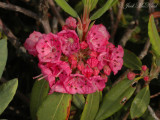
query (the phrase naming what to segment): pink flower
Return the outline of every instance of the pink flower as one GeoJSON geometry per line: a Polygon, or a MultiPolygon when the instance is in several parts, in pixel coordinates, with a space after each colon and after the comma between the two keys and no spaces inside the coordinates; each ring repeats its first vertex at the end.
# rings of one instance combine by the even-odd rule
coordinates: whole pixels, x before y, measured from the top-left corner
{"type": "Polygon", "coordinates": [[[93,70],[89,67],[90,66],[86,64],[84,69],[82,70],[82,74],[86,77],[88,78],[92,76],[93,72],[93,70]]]}
{"type": "Polygon", "coordinates": [[[98,60],[95,58],[90,58],[87,60],[87,64],[92,68],[97,67],[98,63],[98,60]]]}
{"type": "Polygon", "coordinates": [[[65,25],[70,29],[74,29],[72,30],[76,29],[77,25],[77,23],[76,19],[75,19],[72,17],[68,17],[65,22],[65,25]]]}
{"type": "Polygon", "coordinates": [[[96,90],[98,90],[102,91],[105,87],[105,79],[99,76],[94,76],[89,78],[92,83],[94,86],[96,90]]]}
{"type": "Polygon", "coordinates": [[[60,61],[56,63],[49,63],[42,65],[44,64],[39,63],[39,68],[41,69],[42,73],[46,79],[47,80],[48,80],[50,87],[54,86],[52,85],[55,84],[55,78],[59,78],[59,80],[65,80],[71,73],[72,72],[68,64],[68,63],[60,61]]]}
{"type": "Polygon", "coordinates": [[[98,67],[100,70],[106,65],[108,65],[113,72],[115,76],[115,73],[116,75],[118,71],[122,68],[123,62],[123,57],[124,53],[123,49],[119,44],[118,48],[108,47],[106,51],[107,52],[103,52],[98,56],[98,60],[99,62],[98,67]]]}
{"type": "Polygon", "coordinates": [[[118,71],[121,70],[121,69],[123,65],[123,58],[124,52],[123,48],[119,45],[118,44],[118,48],[114,48],[110,57],[111,61],[110,61],[109,65],[111,69],[114,73],[114,75],[117,74],[118,71]]]}
{"type": "Polygon", "coordinates": [[[74,74],[73,76],[73,74],[65,80],[64,85],[66,89],[69,94],[77,94],[75,93],[82,94],[89,94],[95,92],[96,90],[93,85],[85,76],[78,74],[74,74]]]}
{"type": "Polygon", "coordinates": [[[111,74],[111,70],[109,66],[107,65],[105,65],[103,69],[104,73],[108,76],[111,74]]]}
{"type": "Polygon", "coordinates": [[[84,40],[83,43],[82,41],[80,45],[81,49],[85,49],[89,46],[88,45],[84,40]]]}
{"type": "Polygon", "coordinates": [[[100,52],[104,52],[106,50],[106,46],[108,43],[108,39],[109,41],[110,36],[108,32],[105,27],[101,24],[97,25],[93,25],[89,32],[88,33],[87,37],[86,38],[88,44],[90,49],[94,51],[100,52]]]}
{"type": "Polygon", "coordinates": [[[34,55],[32,56],[37,56],[38,54],[38,53],[36,49],[36,45],[39,40],[42,36],[43,35],[39,32],[34,31],[34,32],[30,34],[29,38],[27,38],[24,44],[24,46],[26,49],[27,51],[28,49],[29,54],[34,55]]]}
{"type": "Polygon", "coordinates": [[[133,80],[135,78],[136,74],[132,72],[130,72],[127,74],[127,77],[129,80],[133,80]]]}
{"type": "Polygon", "coordinates": [[[58,33],[58,38],[59,36],[62,46],[62,52],[67,56],[68,56],[74,53],[78,52],[79,48],[80,50],[79,40],[78,36],[74,30],[64,30],[58,33]]]}
{"type": "Polygon", "coordinates": [[[54,92],[67,93],[67,92],[63,83],[63,81],[57,81],[56,84],[53,85],[50,90],[49,93],[50,94],[54,93],[54,92]]]}
{"type": "Polygon", "coordinates": [[[44,35],[39,41],[36,46],[36,48],[38,52],[38,57],[41,63],[42,62],[56,62],[60,60],[61,54],[61,45],[60,41],[59,41],[57,36],[51,33],[50,34],[44,35]]]}

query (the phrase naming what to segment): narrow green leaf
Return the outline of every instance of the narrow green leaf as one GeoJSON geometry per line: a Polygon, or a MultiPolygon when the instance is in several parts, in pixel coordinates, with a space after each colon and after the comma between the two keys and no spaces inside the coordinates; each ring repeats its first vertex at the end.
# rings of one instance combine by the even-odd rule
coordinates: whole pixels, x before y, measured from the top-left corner
{"type": "Polygon", "coordinates": [[[72,95],[68,94],[54,93],[50,95],[49,95],[42,104],[39,108],[38,112],[37,113],[38,120],[68,120],[68,119],[70,112],[71,103],[72,95]]]}
{"type": "Polygon", "coordinates": [[[96,92],[92,94],[88,94],[85,106],[81,117],[81,120],[94,120],[97,112],[98,112],[99,106],[99,102],[100,98],[98,97],[100,97],[99,92],[96,92]]]}
{"type": "Polygon", "coordinates": [[[134,70],[141,70],[142,63],[140,59],[132,52],[128,50],[124,49],[124,57],[123,58],[124,62],[124,66],[125,66],[134,70]]]}
{"type": "Polygon", "coordinates": [[[98,2],[98,0],[91,0],[91,11],[95,8],[98,2]]]}
{"type": "Polygon", "coordinates": [[[148,32],[151,44],[152,44],[152,48],[157,56],[160,56],[160,37],[157,30],[154,19],[153,15],[152,14],[149,20],[148,28],[148,32]]]}
{"type": "Polygon", "coordinates": [[[83,109],[85,103],[85,99],[83,95],[84,94],[76,94],[74,95],[73,96],[73,101],[72,99],[73,102],[76,106],[77,107],[80,109],[83,109]]]}
{"type": "Polygon", "coordinates": [[[134,92],[136,88],[131,86],[136,82],[132,81],[128,80],[129,79],[124,79],[124,80],[117,84],[105,95],[99,110],[95,120],[103,120],[109,117],[122,108],[128,99],[131,97],[134,92]]]}
{"type": "Polygon", "coordinates": [[[32,120],[36,120],[36,117],[37,111],[39,107],[47,96],[49,91],[49,86],[47,81],[43,79],[44,80],[37,81],[39,80],[36,80],[32,89],[30,103],[30,111],[32,119],[32,120]]]}
{"type": "Polygon", "coordinates": [[[55,0],[56,3],[66,12],[72,16],[78,18],[78,15],[76,11],[64,0],[55,0]]]}
{"type": "Polygon", "coordinates": [[[130,113],[132,119],[141,117],[145,112],[149,104],[150,99],[150,95],[149,86],[147,86],[143,88],[136,96],[133,101],[131,106],[130,113]]]}
{"type": "Polygon", "coordinates": [[[7,44],[7,40],[6,39],[2,39],[1,41],[0,39],[0,79],[1,77],[3,72],[6,64],[8,53],[7,44]]]}
{"type": "Polygon", "coordinates": [[[103,15],[104,13],[116,3],[119,1],[117,0],[108,0],[102,8],[101,8],[92,15],[90,19],[93,20],[97,19],[103,15]]]}
{"type": "Polygon", "coordinates": [[[10,103],[14,96],[16,92],[18,85],[18,80],[16,79],[15,79],[8,81],[8,82],[3,84],[3,85],[0,86],[0,114],[2,114],[2,113],[7,107],[9,103],[10,103]]]}

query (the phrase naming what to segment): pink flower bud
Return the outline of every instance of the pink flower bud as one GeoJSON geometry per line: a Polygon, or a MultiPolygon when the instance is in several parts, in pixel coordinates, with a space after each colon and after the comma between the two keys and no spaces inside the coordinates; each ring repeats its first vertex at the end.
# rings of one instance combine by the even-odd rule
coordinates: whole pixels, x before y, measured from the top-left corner
{"type": "Polygon", "coordinates": [[[88,45],[84,40],[80,45],[81,49],[85,49],[89,46],[88,45]]]}
{"type": "Polygon", "coordinates": [[[85,69],[82,70],[82,74],[86,77],[88,78],[92,76],[93,72],[93,70],[88,66],[90,65],[85,65],[85,69]]]}
{"type": "Polygon", "coordinates": [[[94,69],[93,67],[93,74],[94,76],[98,76],[98,75],[100,71],[96,66],[94,69]]]}
{"type": "Polygon", "coordinates": [[[97,52],[92,51],[90,54],[90,57],[92,57],[96,58],[98,56],[97,52]]]}
{"type": "Polygon", "coordinates": [[[70,65],[71,63],[71,68],[76,68],[77,66],[77,57],[73,55],[70,55],[69,59],[70,65]]]}
{"type": "Polygon", "coordinates": [[[84,62],[80,61],[79,63],[78,61],[78,65],[77,67],[81,72],[84,68],[84,62]]]}
{"type": "Polygon", "coordinates": [[[127,74],[127,77],[129,80],[133,80],[135,78],[136,74],[132,72],[130,72],[127,74]]]}
{"type": "Polygon", "coordinates": [[[97,67],[98,63],[98,60],[95,58],[90,58],[87,60],[87,64],[89,64],[91,68],[97,67]]]}
{"type": "Polygon", "coordinates": [[[66,27],[67,26],[71,29],[76,29],[77,25],[77,23],[76,19],[75,19],[72,17],[68,17],[66,20],[65,25],[66,23],[66,27]]]}
{"type": "Polygon", "coordinates": [[[144,79],[145,82],[148,82],[149,80],[149,76],[145,76],[144,79]]]}
{"type": "Polygon", "coordinates": [[[108,76],[111,74],[111,70],[109,66],[105,65],[103,69],[105,74],[108,76]]]}
{"type": "Polygon", "coordinates": [[[146,71],[147,70],[147,66],[145,65],[143,65],[142,68],[143,71],[146,71]]]}

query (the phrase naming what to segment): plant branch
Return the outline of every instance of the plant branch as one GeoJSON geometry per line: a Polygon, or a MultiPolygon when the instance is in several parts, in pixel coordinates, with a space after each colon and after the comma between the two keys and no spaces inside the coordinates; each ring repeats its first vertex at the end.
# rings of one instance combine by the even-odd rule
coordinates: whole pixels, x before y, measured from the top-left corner
{"type": "Polygon", "coordinates": [[[123,11],[124,6],[125,2],[125,0],[121,0],[120,3],[117,17],[116,21],[113,27],[113,30],[111,34],[111,42],[114,43],[114,38],[118,28],[119,22],[120,22],[123,11]]]}
{"type": "Polygon", "coordinates": [[[156,120],[160,120],[156,115],[154,111],[149,104],[148,109],[152,117],[156,120]]]}
{"type": "Polygon", "coordinates": [[[149,97],[151,98],[151,99],[156,97],[160,95],[160,92],[155,94],[149,97]]]}
{"type": "Polygon", "coordinates": [[[48,0],[41,0],[40,2],[39,9],[41,16],[41,22],[43,26],[45,33],[50,33],[51,32],[51,28],[49,23],[48,14],[49,5],[48,4],[48,0]]]}
{"type": "Polygon", "coordinates": [[[50,0],[48,1],[52,11],[57,18],[59,23],[61,24],[62,27],[65,23],[57,8],[56,7],[54,2],[52,1],[54,0],[50,0]]]}
{"type": "Polygon", "coordinates": [[[39,16],[35,13],[26,9],[20,7],[9,3],[0,2],[0,8],[2,8],[8,10],[16,11],[21,13],[34,19],[40,21],[40,20],[39,16]]]}
{"type": "Polygon", "coordinates": [[[135,20],[134,21],[130,21],[132,22],[128,25],[128,27],[126,31],[122,37],[122,38],[119,43],[121,45],[124,47],[129,39],[131,38],[132,34],[137,26],[138,26],[139,22],[138,21],[140,20],[138,20],[140,12],[141,9],[144,2],[144,0],[139,0],[138,2],[138,6],[136,10],[135,16],[135,20]]]}

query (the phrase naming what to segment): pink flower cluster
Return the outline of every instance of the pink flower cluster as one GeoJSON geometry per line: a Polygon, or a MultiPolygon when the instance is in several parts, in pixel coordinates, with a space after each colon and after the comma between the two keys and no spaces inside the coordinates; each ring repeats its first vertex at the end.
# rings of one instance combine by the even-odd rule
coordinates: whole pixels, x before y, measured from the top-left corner
{"type": "Polygon", "coordinates": [[[105,88],[105,84],[108,79],[108,77],[113,71],[114,75],[122,68],[123,62],[123,58],[124,52],[121,46],[116,47],[108,41],[110,37],[109,33],[106,29],[102,24],[98,25],[93,25],[89,32],[84,40],[80,40],[76,32],[77,23],[75,19],[70,17],[66,20],[66,24],[63,28],[63,30],[56,34],[48,33],[50,34],[42,34],[38,32],[33,32],[25,42],[24,45],[30,54],[38,57],[39,61],[39,68],[40,68],[44,78],[49,82],[50,90],[50,94],[54,92],[58,92],[72,94],[88,94],[93,93],[97,91],[101,91],[105,88]]]}

